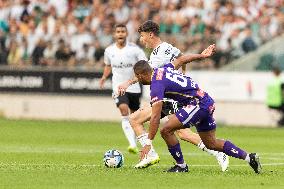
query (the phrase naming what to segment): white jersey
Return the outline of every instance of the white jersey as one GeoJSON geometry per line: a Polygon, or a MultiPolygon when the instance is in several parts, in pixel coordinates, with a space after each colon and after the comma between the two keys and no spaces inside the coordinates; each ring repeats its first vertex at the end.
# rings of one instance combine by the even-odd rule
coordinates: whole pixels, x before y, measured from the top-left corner
{"type": "Polygon", "coordinates": [[[153,50],[150,56],[150,60],[148,61],[150,65],[152,68],[156,68],[164,66],[166,64],[171,62],[175,60],[176,58],[181,52],[178,48],[174,47],[170,44],[166,42],[163,42],[154,49],[153,50]]]}
{"type": "MultiPolygon", "coordinates": [[[[134,75],[133,67],[137,61],[141,60],[145,60],[147,61],[144,51],[135,44],[133,43],[129,43],[127,42],[125,47],[121,48],[121,49],[117,47],[115,43],[109,46],[105,49],[104,56],[104,63],[107,65],[111,65],[112,69],[112,82],[113,92],[117,94],[118,86],[120,84],[130,79],[133,79],[134,75]]],[[[141,89],[139,83],[137,83],[132,85],[127,88],[126,92],[135,93],[141,93],[141,89]]]]}

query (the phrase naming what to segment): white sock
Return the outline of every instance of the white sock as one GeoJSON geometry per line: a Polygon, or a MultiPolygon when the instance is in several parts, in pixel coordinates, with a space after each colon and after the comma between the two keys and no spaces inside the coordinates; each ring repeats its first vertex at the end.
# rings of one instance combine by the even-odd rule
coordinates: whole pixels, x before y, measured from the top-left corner
{"type": "Polygon", "coordinates": [[[180,167],[183,168],[185,168],[187,164],[185,163],[181,164],[176,164],[180,167]]]}
{"type": "Polygon", "coordinates": [[[249,154],[247,154],[245,160],[246,161],[249,163],[250,163],[250,159],[249,154]]]}
{"type": "Polygon", "coordinates": [[[204,151],[211,155],[216,156],[218,156],[216,155],[220,152],[212,150],[211,150],[207,148],[206,147],[202,141],[200,141],[199,145],[198,143],[198,148],[199,148],[204,151]]]}
{"type": "Polygon", "coordinates": [[[146,140],[148,139],[148,133],[143,133],[145,134],[142,134],[138,136],[137,135],[137,139],[143,148],[146,144],[146,140]]]}
{"type": "Polygon", "coordinates": [[[122,128],[126,137],[128,141],[130,146],[133,147],[137,147],[136,141],[136,137],[134,132],[129,122],[128,116],[122,116],[122,128]]]}

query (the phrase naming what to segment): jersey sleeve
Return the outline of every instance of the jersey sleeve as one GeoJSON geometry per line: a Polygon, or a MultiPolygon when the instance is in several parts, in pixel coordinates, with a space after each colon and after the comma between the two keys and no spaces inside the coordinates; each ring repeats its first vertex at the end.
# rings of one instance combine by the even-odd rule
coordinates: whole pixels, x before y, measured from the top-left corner
{"type": "Polygon", "coordinates": [[[152,52],[150,56],[149,65],[150,63],[151,67],[155,68],[159,67],[163,67],[164,65],[174,61],[181,53],[181,52],[178,48],[174,47],[171,44],[164,42],[163,43],[159,45],[161,46],[156,47],[152,52]]]}
{"type": "Polygon", "coordinates": [[[181,51],[177,48],[173,46],[172,49],[172,53],[176,56],[174,57],[178,57],[181,53],[181,51]]]}
{"type": "Polygon", "coordinates": [[[153,103],[158,102],[162,100],[163,100],[164,96],[165,88],[165,86],[163,82],[163,76],[162,78],[163,73],[161,71],[159,74],[159,70],[162,71],[162,69],[157,69],[156,74],[153,75],[153,78],[151,82],[151,90],[150,94],[151,100],[151,104],[155,104],[153,103]]]}
{"type": "Polygon", "coordinates": [[[104,53],[104,63],[107,65],[111,65],[110,57],[108,49],[106,49],[104,53]]]}

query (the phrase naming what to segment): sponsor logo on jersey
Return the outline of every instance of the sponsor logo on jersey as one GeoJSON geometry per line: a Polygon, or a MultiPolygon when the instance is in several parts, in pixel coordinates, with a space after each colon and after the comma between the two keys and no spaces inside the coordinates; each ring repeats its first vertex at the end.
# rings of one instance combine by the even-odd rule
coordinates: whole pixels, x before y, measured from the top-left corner
{"type": "Polygon", "coordinates": [[[198,88],[197,94],[198,96],[203,97],[204,97],[205,94],[203,90],[199,89],[198,88]]]}
{"type": "Polygon", "coordinates": [[[128,63],[130,64],[123,64],[122,62],[118,65],[115,64],[111,66],[114,68],[116,68],[120,69],[133,67],[133,64],[128,63]]]}
{"type": "Polygon", "coordinates": [[[156,80],[162,80],[164,69],[162,68],[158,68],[156,76],[156,80]]]}

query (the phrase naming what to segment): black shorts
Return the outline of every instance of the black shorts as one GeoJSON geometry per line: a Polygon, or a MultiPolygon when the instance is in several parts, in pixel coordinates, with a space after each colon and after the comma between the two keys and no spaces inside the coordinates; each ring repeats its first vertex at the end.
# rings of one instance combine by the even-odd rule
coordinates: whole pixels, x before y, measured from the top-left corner
{"type": "Polygon", "coordinates": [[[163,100],[163,105],[161,114],[161,118],[162,118],[171,114],[172,114],[176,113],[179,109],[183,108],[183,105],[182,105],[176,101],[168,99],[164,99],[166,100],[163,100]]]}
{"type": "Polygon", "coordinates": [[[114,99],[117,106],[118,108],[120,104],[127,104],[130,110],[136,111],[137,110],[140,108],[140,101],[141,93],[132,93],[126,92],[124,95],[120,96],[116,96],[114,99]]]}

